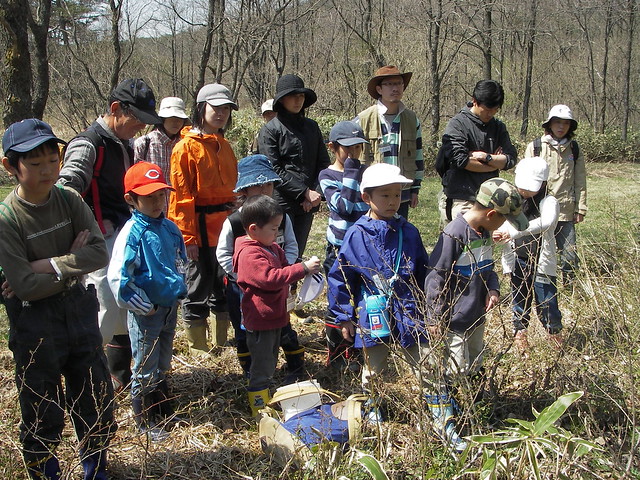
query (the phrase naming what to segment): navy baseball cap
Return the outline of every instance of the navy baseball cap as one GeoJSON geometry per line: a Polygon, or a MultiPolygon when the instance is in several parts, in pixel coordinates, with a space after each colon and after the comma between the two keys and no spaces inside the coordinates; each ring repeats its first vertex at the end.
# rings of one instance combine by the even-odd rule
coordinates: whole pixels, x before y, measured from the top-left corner
{"type": "Polygon", "coordinates": [[[8,127],[3,136],[2,143],[2,147],[5,154],[10,150],[21,153],[29,152],[46,142],[50,140],[54,140],[58,143],[65,144],[67,143],[55,136],[50,125],[43,121],[35,118],[31,118],[14,123],[8,127]]]}
{"type": "Polygon", "coordinates": [[[161,124],[163,121],[157,114],[155,110],[156,106],[156,102],[154,94],[151,88],[141,79],[127,79],[118,84],[111,94],[112,101],[118,101],[128,106],[132,112],[139,121],[149,125],[161,124]]]}
{"type": "Polygon", "coordinates": [[[352,121],[340,121],[333,126],[330,132],[329,141],[333,143],[337,143],[343,146],[347,147],[359,144],[369,143],[365,138],[362,128],[356,123],[352,121]]]}

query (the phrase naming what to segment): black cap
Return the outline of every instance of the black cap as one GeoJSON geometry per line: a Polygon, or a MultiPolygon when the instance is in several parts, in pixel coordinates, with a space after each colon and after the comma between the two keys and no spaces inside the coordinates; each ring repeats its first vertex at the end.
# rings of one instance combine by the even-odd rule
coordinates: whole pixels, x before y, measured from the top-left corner
{"type": "Polygon", "coordinates": [[[148,85],[141,79],[128,79],[121,82],[111,93],[111,98],[128,106],[137,119],[142,122],[149,125],[162,123],[163,120],[158,116],[155,110],[156,104],[154,93],[148,85]]]}

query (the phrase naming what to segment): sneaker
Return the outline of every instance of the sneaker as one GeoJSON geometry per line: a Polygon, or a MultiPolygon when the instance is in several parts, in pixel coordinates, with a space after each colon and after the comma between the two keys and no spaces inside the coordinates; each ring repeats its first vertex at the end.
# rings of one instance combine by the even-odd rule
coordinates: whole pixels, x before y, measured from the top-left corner
{"type": "Polygon", "coordinates": [[[140,428],[140,433],[145,434],[150,441],[154,443],[159,443],[169,438],[170,434],[168,431],[157,425],[152,425],[154,426],[140,428]]]}

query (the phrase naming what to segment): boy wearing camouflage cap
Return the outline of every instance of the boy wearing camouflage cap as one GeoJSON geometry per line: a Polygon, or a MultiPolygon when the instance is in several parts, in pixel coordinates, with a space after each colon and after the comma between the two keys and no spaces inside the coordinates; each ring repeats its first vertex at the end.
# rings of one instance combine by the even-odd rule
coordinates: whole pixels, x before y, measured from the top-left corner
{"type": "Polygon", "coordinates": [[[500,227],[505,220],[511,222],[519,231],[528,227],[528,221],[522,211],[522,199],[515,186],[503,179],[493,178],[481,184],[472,208],[458,216],[444,228],[429,260],[429,270],[425,283],[427,306],[427,319],[431,340],[443,338],[446,346],[444,372],[444,381],[438,394],[430,395],[426,399],[434,419],[434,429],[441,438],[456,451],[463,451],[467,443],[456,434],[453,411],[450,387],[460,383],[463,376],[481,377],[485,314],[499,302],[499,280],[493,269],[492,246],[492,231],[500,227]]]}

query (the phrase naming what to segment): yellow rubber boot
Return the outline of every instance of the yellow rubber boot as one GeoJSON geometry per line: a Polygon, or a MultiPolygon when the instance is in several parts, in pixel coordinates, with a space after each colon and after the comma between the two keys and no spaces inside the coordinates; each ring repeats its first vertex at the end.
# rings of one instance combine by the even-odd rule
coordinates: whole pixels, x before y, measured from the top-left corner
{"type": "Polygon", "coordinates": [[[269,402],[271,398],[269,392],[269,388],[258,391],[248,391],[248,397],[252,415],[254,417],[256,417],[261,409],[265,408],[269,402]]]}
{"type": "Polygon", "coordinates": [[[214,340],[216,346],[224,346],[227,341],[228,330],[230,325],[230,318],[228,312],[215,312],[213,322],[216,327],[212,330],[215,332],[215,336],[214,340]]]}
{"type": "Polygon", "coordinates": [[[187,325],[185,329],[187,339],[190,353],[200,355],[208,355],[211,349],[207,342],[207,326],[206,325],[187,325]]]}

